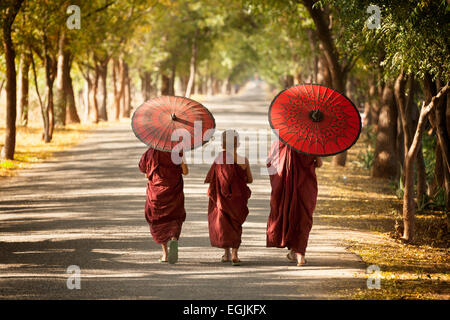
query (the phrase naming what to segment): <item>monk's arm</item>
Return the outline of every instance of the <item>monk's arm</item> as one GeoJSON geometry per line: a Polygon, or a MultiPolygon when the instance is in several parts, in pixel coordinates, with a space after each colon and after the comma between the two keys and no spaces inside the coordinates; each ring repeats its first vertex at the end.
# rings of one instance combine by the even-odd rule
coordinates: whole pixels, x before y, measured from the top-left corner
{"type": "Polygon", "coordinates": [[[181,164],[182,172],[183,175],[187,175],[189,172],[188,167],[182,160],[181,164]]]}
{"type": "Polygon", "coordinates": [[[316,157],[315,162],[315,167],[319,168],[321,167],[323,163],[321,157],[316,157]]]}
{"type": "Polygon", "coordinates": [[[207,174],[205,178],[204,183],[211,183],[213,181],[215,173],[215,163],[213,163],[207,174]]]}
{"type": "Polygon", "coordinates": [[[146,175],[146,168],[147,156],[146,158],[147,153],[144,153],[141,158],[139,163],[139,167],[140,171],[146,175]]]}
{"type": "Polygon", "coordinates": [[[252,183],[253,181],[253,179],[249,163],[248,159],[247,158],[245,159],[246,163],[246,169],[247,179],[247,183],[252,183]]]}

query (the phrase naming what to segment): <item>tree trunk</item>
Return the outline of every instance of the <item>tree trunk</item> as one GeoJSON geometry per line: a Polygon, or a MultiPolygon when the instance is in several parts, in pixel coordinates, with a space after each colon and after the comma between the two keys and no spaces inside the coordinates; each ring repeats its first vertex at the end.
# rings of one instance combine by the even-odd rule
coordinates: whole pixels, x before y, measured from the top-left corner
{"type": "Polygon", "coordinates": [[[99,74],[99,84],[100,92],[99,99],[100,97],[99,110],[99,119],[103,120],[104,121],[108,121],[107,108],[107,70],[109,58],[106,59],[101,61],[100,61],[98,65],[97,71],[99,74]]]}
{"type": "MultiPolygon", "coordinates": [[[[428,190],[428,196],[433,197],[438,187],[443,185],[444,175],[442,175],[443,169],[441,150],[439,144],[437,144],[435,150],[435,161],[436,159],[435,167],[433,183],[430,186],[428,190]]],[[[423,90],[425,97],[425,104],[430,103],[432,99],[437,93],[435,82],[432,79],[431,75],[426,73],[422,82],[423,86],[423,90]]],[[[428,119],[434,131],[436,127],[435,113],[431,111],[428,115],[428,119]]]]}
{"type": "Polygon", "coordinates": [[[90,110],[91,108],[90,93],[92,89],[92,84],[90,72],[89,68],[86,68],[86,76],[85,74],[84,79],[83,98],[84,112],[83,119],[84,117],[84,122],[89,122],[89,116],[91,112],[90,110]]]}
{"type": "Polygon", "coordinates": [[[46,85],[46,101],[45,106],[43,111],[42,109],[43,120],[44,126],[43,139],[45,143],[49,143],[52,139],[53,132],[55,123],[54,114],[54,96],[53,87],[57,69],[56,57],[51,56],[49,52],[49,41],[46,34],[44,34],[43,43],[44,41],[44,62],[46,85]]]}
{"type": "Polygon", "coordinates": [[[196,87],[196,91],[195,92],[200,95],[204,94],[204,78],[201,74],[200,76],[199,74],[197,83],[196,87]]]}
{"type": "Polygon", "coordinates": [[[302,0],[302,1],[309,13],[315,25],[317,35],[323,47],[323,53],[327,61],[334,89],[335,89],[343,93],[345,92],[345,79],[346,77],[345,72],[339,62],[337,51],[333,42],[333,39],[325,16],[323,11],[319,8],[313,8],[314,0],[302,0]]]}
{"type": "Polygon", "coordinates": [[[161,76],[161,83],[162,81],[161,90],[161,95],[170,95],[170,79],[164,72],[161,76]]]}
{"type": "Polygon", "coordinates": [[[294,84],[294,77],[292,75],[288,74],[286,74],[285,76],[284,74],[283,81],[283,88],[285,88],[285,89],[293,86],[294,84]]]}
{"type": "Polygon", "coordinates": [[[213,89],[213,76],[214,75],[210,74],[206,76],[207,78],[205,82],[206,88],[206,90],[205,90],[208,96],[212,96],[214,94],[213,89]]]}
{"type": "Polygon", "coordinates": [[[59,40],[58,46],[57,69],[56,87],[55,100],[55,117],[56,123],[61,125],[65,125],[66,115],[66,108],[67,104],[66,97],[66,90],[64,73],[65,73],[64,69],[69,67],[69,60],[70,52],[64,49],[67,42],[66,37],[64,31],[59,40]]]}
{"type": "Polygon", "coordinates": [[[16,120],[16,81],[15,56],[15,51],[11,36],[12,28],[15,18],[19,11],[22,4],[23,0],[18,0],[14,1],[11,1],[5,16],[3,17],[2,26],[2,34],[3,32],[2,42],[5,56],[6,72],[6,118],[5,139],[5,143],[2,149],[0,157],[4,159],[14,159],[16,139],[16,128],[15,124],[16,120]]]}
{"type": "MultiPolygon", "coordinates": [[[[396,107],[397,105],[402,130],[403,134],[403,148],[406,153],[410,146],[412,142],[412,135],[414,130],[413,126],[413,122],[410,102],[406,98],[406,90],[405,86],[407,81],[407,78],[404,72],[402,71],[395,81],[394,90],[396,102],[396,107]]],[[[409,100],[414,93],[413,90],[411,89],[408,95],[409,100]]],[[[411,79],[408,81],[414,81],[411,79]]],[[[406,154],[403,155],[406,157],[406,154]]]]}
{"type": "Polygon", "coordinates": [[[437,95],[433,97],[428,105],[423,104],[414,136],[413,141],[405,159],[405,184],[403,202],[403,212],[404,228],[403,239],[409,242],[413,241],[414,237],[415,219],[415,212],[416,210],[414,200],[414,167],[413,167],[415,159],[421,143],[425,122],[427,115],[448,92],[450,88],[448,84],[442,88],[437,95]]]}
{"type": "Polygon", "coordinates": [[[367,116],[366,114],[367,119],[366,124],[369,125],[374,125],[376,126],[378,122],[378,118],[380,107],[379,100],[381,96],[382,95],[377,93],[379,93],[379,89],[378,88],[379,84],[377,85],[375,80],[374,77],[370,77],[369,80],[369,85],[368,100],[369,108],[367,116]]]}
{"type": "Polygon", "coordinates": [[[317,40],[316,36],[314,32],[315,31],[310,28],[306,29],[308,37],[311,52],[313,56],[313,66],[312,75],[311,79],[312,83],[320,83],[318,82],[319,64],[319,55],[317,52],[317,40]]]}
{"type": "Polygon", "coordinates": [[[231,95],[232,93],[232,85],[230,77],[231,76],[227,77],[226,84],[226,93],[227,95],[231,95]]]}
{"type": "Polygon", "coordinates": [[[131,108],[131,86],[129,74],[129,69],[128,64],[124,61],[123,60],[122,84],[123,88],[123,92],[122,117],[127,118],[131,117],[130,116],[131,108]]]}
{"type": "Polygon", "coordinates": [[[222,83],[221,87],[220,91],[221,89],[221,94],[227,94],[229,93],[230,83],[230,79],[228,76],[222,83]]]}
{"type": "Polygon", "coordinates": [[[317,69],[318,67],[317,79],[317,83],[320,84],[327,86],[332,86],[330,73],[327,62],[323,54],[320,54],[318,58],[318,62],[317,69]]]}
{"type": "Polygon", "coordinates": [[[196,31],[193,39],[190,66],[190,70],[189,79],[187,85],[185,96],[189,98],[192,92],[195,82],[196,67],[197,53],[197,29],[196,31]]]}
{"type": "MultiPolygon", "coordinates": [[[[445,150],[448,149],[448,135],[449,129],[447,126],[447,111],[442,110],[447,108],[448,98],[447,96],[437,102],[434,112],[430,112],[428,115],[428,119],[433,129],[437,136],[437,143],[435,151],[435,157],[436,161],[435,168],[435,178],[432,186],[430,187],[429,192],[430,196],[434,196],[435,193],[438,187],[444,187],[447,195],[447,199],[446,208],[449,209],[450,205],[450,175],[448,167],[449,156],[445,154],[445,150]]],[[[436,94],[439,84],[434,82],[429,74],[425,74],[423,82],[423,90],[426,98],[424,102],[429,103],[436,94]]]]}
{"type": "MultiPolygon", "coordinates": [[[[441,149],[443,172],[443,183],[446,195],[446,209],[449,210],[450,208],[450,150],[450,144],[447,127],[446,114],[448,95],[443,95],[439,102],[437,103],[435,107],[436,131],[438,145],[441,149]]],[[[438,82],[438,88],[441,88],[439,81],[438,82]]]]}
{"type": "MultiPolygon", "coordinates": [[[[447,93],[446,100],[446,117],[447,135],[450,140],[450,99],[447,93]]],[[[446,192],[447,195],[446,200],[446,210],[450,212],[450,172],[448,171],[443,171],[447,173],[446,174],[447,187],[446,192]]]]}
{"type": "MultiPolygon", "coordinates": [[[[323,48],[323,53],[327,61],[327,63],[330,73],[331,81],[334,89],[342,93],[345,93],[346,85],[346,76],[350,68],[346,68],[342,67],[339,61],[339,57],[328,23],[329,17],[324,15],[326,14],[319,7],[313,8],[314,0],[302,0],[312,19],[316,28],[316,34],[323,48]]],[[[347,155],[347,150],[333,157],[332,164],[340,166],[345,166],[347,155]]]]}
{"type": "Polygon", "coordinates": [[[386,83],[383,91],[382,102],[379,117],[375,153],[375,157],[372,172],[373,177],[387,178],[396,179],[398,176],[398,158],[395,146],[395,144],[397,133],[397,112],[395,104],[393,88],[391,83],[386,83]]]}
{"type": "Polygon", "coordinates": [[[417,179],[416,186],[417,184],[416,192],[417,190],[417,200],[420,201],[422,200],[426,193],[427,188],[426,175],[426,170],[424,158],[423,153],[422,144],[420,144],[418,152],[416,161],[417,179]]]}
{"type": "Polygon", "coordinates": [[[123,76],[122,75],[123,71],[122,64],[120,60],[114,59],[113,62],[113,80],[114,100],[115,120],[118,121],[120,117],[120,114],[122,97],[124,89],[122,81],[123,76]]]}
{"type": "Polygon", "coordinates": [[[172,64],[170,80],[169,85],[169,95],[175,95],[175,86],[176,68],[176,64],[174,63],[172,64]]]}
{"type": "Polygon", "coordinates": [[[185,96],[185,92],[186,94],[189,79],[189,75],[179,76],[180,83],[179,81],[179,86],[178,86],[180,90],[179,91],[183,93],[185,96]]]}
{"type": "Polygon", "coordinates": [[[5,82],[5,79],[3,79],[0,83],[0,99],[2,94],[2,93],[5,82]]]}
{"type": "MultiPolygon", "coordinates": [[[[439,145],[441,149],[443,160],[444,170],[450,171],[450,143],[447,128],[446,120],[447,96],[443,96],[441,100],[437,104],[435,108],[436,131],[437,139],[439,145]]],[[[437,88],[440,89],[440,86],[437,88]]]]}
{"type": "Polygon", "coordinates": [[[92,107],[93,117],[93,122],[98,124],[99,120],[99,112],[97,95],[98,91],[99,77],[99,71],[97,66],[95,66],[94,76],[92,82],[92,88],[90,92],[90,99],[92,107]]]}
{"type": "Polygon", "coordinates": [[[66,115],[66,124],[80,123],[80,119],[76,108],[74,92],[73,88],[72,79],[70,73],[71,68],[72,64],[72,57],[69,57],[68,62],[68,67],[63,70],[64,81],[65,85],[64,84],[66,95],[67,110],[66,115]]]}
{"type": "Polygon", "coordinates": [[[211,89],[211,94],[213,95],[217,95],[219,91],[219,86],[218,81],[212,74],[211,77],[211,83],[210,81],[211,89]]]}
{"type": "Polygon", "coordinates": [[[19,80],[18,89],[18,103],[19,101],[18,107],[17,120],[18,124],[23,126],[27,126],[28,122],[29,100],[29,78],[30,58],[28,53],[22,53],[20,60],[19,74],[18,76],[19,80]]]}
{"type": "Polygon", "coordinates": [[[145,101],[149,100],[151,97],[152,85],[151,80],[151,74],[149,71],[145,71],[144,73],[140,75],[141,81],[141,91],[142,99],[145,101]]]}

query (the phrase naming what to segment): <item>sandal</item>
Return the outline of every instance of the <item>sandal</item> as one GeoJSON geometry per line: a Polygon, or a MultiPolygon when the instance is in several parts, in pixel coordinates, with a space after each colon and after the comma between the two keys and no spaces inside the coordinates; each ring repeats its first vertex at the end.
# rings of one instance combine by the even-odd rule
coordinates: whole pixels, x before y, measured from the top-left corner
{"type": "Polygon", "coordinates": [[[298,263],[297,262],[297,266],[301,266],[299,267],[307,265],[308,263],[306,259],[305,258],[305,263],[302,264],[298,263]]]}
{"type": "Polygon", "coordinates": [[[169,261],[167,260],[163,260],[161,256],[158,260],[160,263],[166,263],[169,261]]]}
{"type": "Polygon", "coordinates": [[[176,240],[170,240],[168,243],[169,250],[168,255],[168,263],[171,264],[175,264],[178,260],[178,241],[176,240]]]}
{"type": "Polygon", "coordinates": [[[226,263],[232,261],[230,259],[226,260],[225,257],[225,255],[223,255],[221,259],[222,264],[223,263],[226,263]]]}
{"type": "Polygon", "coordinates": [[[291,254],[289,252],[286,257],[287,257],[287,259],[291,262],[297,262],[297,259],[296,258],[292,258],[291,254]]]}
{"type": "Polygon", "coordinates": [[[232,260],[232,266],[240,266],[241,264],[241,260],[232,260]]]}

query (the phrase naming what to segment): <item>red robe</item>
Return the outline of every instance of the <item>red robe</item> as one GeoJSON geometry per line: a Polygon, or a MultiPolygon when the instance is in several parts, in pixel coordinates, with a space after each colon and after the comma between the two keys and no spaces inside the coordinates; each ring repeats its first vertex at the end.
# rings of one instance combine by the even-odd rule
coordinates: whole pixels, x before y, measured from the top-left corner
{"type": "Polygon", "coordinates": [[[139,165],[140,171],[146,174],[148,181],[147,186],[145,210],[145,217],[150,226],[150,231],[155,242],[161,244],[165,243],[173,237],[179,238],[181,232],[181,228],[186,216],[184,205],[184,200],[182,170],[181,165],[177,165],[172,162],[170,152],[164,152],[149,148],[142,156],[139,165]]]}
{"type": "Polygon", "coordinates": [[[241,241],[242,229],[242,225],[246,219],[249,212],[247,205],[251,192],[247,185],[247,175],[245,170],[238,164],[225,164],[228,163],[233,163],[233,156],[223,151],[215,160],[206,177],[205,183],[210,183],[208,191],[209,200],[208,213],[208,219],[210,239],[211,245],[220,248],[239,248],[241,241]],[[222,164],[217,163],[221,156],[223,160],[222,164]],[[224,159],[228,156],[228,162],[224,159]]]}
{"type": "Polygon", "coordinates": [[[267,247],[287,247],[298,253],[305,254],[309,236],[313,221],[313,214],[316,204],[318,189],[314,163],[315,157],[302,154],[293,150],[281,142],[276,141],[273,145],[268,160],[268,167],[273,166],[276,170],[275,174],[270,175],[270,180],[272,188],[270,203],[271,209],[267,225],[267,247]],[[276,143],[279,143],[279,154],[276,153],[276,143]]]}

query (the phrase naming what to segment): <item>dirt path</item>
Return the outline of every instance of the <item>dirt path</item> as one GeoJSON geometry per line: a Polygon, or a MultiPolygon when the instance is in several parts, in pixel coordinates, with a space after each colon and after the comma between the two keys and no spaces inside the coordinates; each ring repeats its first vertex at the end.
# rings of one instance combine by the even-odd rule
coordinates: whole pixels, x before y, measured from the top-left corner
{"type": "MultiPolygon", "coordinates": [[[[249,202],[250,215],[244,225],[241,258],[245,262],[240,268],[219,263],[222,252],[209,244],[207,221],[207,186],[202,183],[210,164],[190,164],[190,174],[185,179],[186,208],[187,216],[180,239],[180,262],[175,265],[159,264],[160,247],[152,241],[143,211],[146,181],[137,169],[138,160],[146,148],[134,136],[128,124],[95,131],[82,143],[69,151],[60,154],[52,161],[37,165],[32,169],[22,171],[19,176],[7,180],[0,188],[0,298],[5,299],[250,299],[326,299],[345,298],[336,294],[337,290],[365,287],[365,266],[356,255],[347,252],[340,243],[345,230],[322,224],[318,216],[313,227],[307,254],[309,265],[299,268],[287,261],[285,249],[265,248],[265,231],[269,208],[270,187],[268,177],[260,174],[265,164],[255,162],[251,165],[255,180],[251,186],[252,196],[249,202]],[[81,289],[68,290],[66,269],[71,265],[78,265],[81,270],[81,289]]],[[[241,95],[230,98],[215,98],[203,103],[214,113],[219,132],[229,127],[248,132],[268,129],[267,110],[270,101],[262,98],[262,87],[251,86],[241,95]]],[[[328,185],[319,185],[319,205],[327,193],[328,185]]]]}

